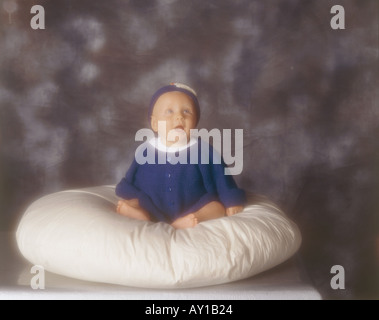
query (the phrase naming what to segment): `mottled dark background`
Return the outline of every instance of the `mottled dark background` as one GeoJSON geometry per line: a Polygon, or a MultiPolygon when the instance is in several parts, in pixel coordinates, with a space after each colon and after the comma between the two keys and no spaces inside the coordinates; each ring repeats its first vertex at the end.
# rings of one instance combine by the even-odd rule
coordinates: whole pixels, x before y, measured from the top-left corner
{"type": "Polygon", "coordinates": [[[146,118],[148,102],[155,89],[172,81],[186,82],[197,90],[202,109],[201,128],[244,128],[244,172],[235,179],[245,190],[266,195],[281,205],[302,230],[304,240],[299,256],[313,282],[325,298],[351,298],[372,297],[377,286],[378,257],[374,254],[378,233],[379,158],[378,41],[379,4],[377,0],[161,0],[157,1],[85,0],[1,0],[0,12],[0,230],[13,230],[26,206],[41,195],[65,189],[117,183],[133,158],[136,145],[134,137],[137,130],[148,125],[146,118]],[[46,13],[46,30],[32,30],[30,26],[30,8],[36,3],[44,6],[46,13]],[[336,4],[343,5],[346,12],[346,30],[332,30],[330,8],[336,4]],[[331,290],[332,265],[343,265],[346,275],[346,290],[331,290]]]}

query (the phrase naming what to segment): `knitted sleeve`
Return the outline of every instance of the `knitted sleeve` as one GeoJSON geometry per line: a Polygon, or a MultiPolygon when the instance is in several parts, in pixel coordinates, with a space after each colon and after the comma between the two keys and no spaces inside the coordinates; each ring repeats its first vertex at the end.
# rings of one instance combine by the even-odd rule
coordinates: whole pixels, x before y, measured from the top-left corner
{"type": "Polygon", "coordinates": [[[118,184],[117,183],[116,190],[116,195],[124,199],[128,200],[132,199],[139,198],[141,191],[139,190],[133,185],[134,177],[138,167],[138,165],[135,160],[134,160],[132,164],[128,170],[126,174],[118,184]]]}
{"type": "Polygon", "coordinates": [[[246,204],[246,195],[244,191],[238,187],[232,175],[226,175],[225,172],[226,165],[222,158],[220,154],[210,146],[210,161],[209,168],[211,172],[210,176],[211,176],[217,190],[218,197],[223,205],[227,208],[234,206],[242,206],[246,204]],[[216,156],[218,160],[221,159],[220,163],[215,163],[216,156]]]}
{"type": "Polygon", "coordinates": [[[161,221],[168,220],[165,216],[155,205],[151,199],[146,193],[134,186],[134,178],[139,166],[135,159],[126,174],[117,185],[115,191],[117,196],[127,200],[135,199],[139,199],[139,205],[143,208],[150,213],[151,217],[154,217],[161,221]]]}
{"type": "MultiPolygon", "coordinates": [[[[199,167],[202,177],[204,186],[207,191],[186,213],[195,212],[208,203],[212,201],[219,201],[227,208],[234,206],[242,206],[246,204],[246,196],[244,191],[238,187],[231,175],[225,175],[225,170],[226,166],[220,155],[210,145],[206,145],[209,149],[209,164],[204,164],[199,161],[199,167]],[[220,161],[213,161],[217,157],[220,161]]],[[[201,148],[199,145],[199,156],[201,153],[201,148]]]]}
{"type": "Polygon", "coordinates": [[[231,175],[225,175],[224,171],[226,167],[224,163],[220,164],[212,164],[212,171],[217,190],[218,195],[220,200],[226,208],[237,206],[244,206],[246,203],[246,196],[244,190],[240,189],[235,182],[231,175]]]}

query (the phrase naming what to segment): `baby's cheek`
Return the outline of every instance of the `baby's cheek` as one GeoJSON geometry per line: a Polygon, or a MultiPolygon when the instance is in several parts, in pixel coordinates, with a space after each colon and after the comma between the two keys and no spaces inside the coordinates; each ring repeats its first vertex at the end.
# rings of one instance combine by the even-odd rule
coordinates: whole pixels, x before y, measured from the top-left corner
{"type": "Polygon", "coordinates": [[[192,118],[189,122],[188,120],[187,127],[191,129],[195,129],[196,127],[196,121],[193,119],[192,118]]]}
{"type": "Polygon", "coordinates": [[[158,130],[159,135],[162,136],[167,137],[167,135],[170,130],[170,126],[166,123],[165,125],[161,125],[158,130]]]}

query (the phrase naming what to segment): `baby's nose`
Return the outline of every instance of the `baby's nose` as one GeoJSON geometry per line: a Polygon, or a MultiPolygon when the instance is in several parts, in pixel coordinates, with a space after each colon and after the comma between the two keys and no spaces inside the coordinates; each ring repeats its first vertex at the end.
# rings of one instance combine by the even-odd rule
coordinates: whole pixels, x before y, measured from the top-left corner
{"type": "Polygon", "coordinates": [[[181,113],[177,113],[175,117],[177,120],[182,120],[184,118],[182,114],[181,113]]]}

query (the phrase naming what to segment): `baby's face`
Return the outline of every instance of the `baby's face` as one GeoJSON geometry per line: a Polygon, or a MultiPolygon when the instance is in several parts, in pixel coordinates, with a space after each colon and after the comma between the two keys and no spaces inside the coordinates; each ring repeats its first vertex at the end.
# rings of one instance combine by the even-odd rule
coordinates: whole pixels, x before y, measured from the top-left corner
{"type": "Polygon", "coordinates": [[[197,118],[196,110],[192,99],[184,93],[176,91],[172,92],[168,92],[159,97],[154,107],[152,115],[151,124],[154,131],[158,133],[162,142],[168,146],[170,146],[179,141],[184,141],[187,143],[190,139],[190,130],[196,128],[197,118]],[[174,141],[169,141],[168,133],[173,130],[171,134],[173,133],[178,136],[174,141]],[[160,121],[165,121],[166,125],[167,126],[159,128],[158,123],[160,121]]]}

